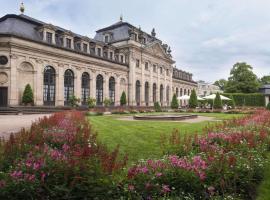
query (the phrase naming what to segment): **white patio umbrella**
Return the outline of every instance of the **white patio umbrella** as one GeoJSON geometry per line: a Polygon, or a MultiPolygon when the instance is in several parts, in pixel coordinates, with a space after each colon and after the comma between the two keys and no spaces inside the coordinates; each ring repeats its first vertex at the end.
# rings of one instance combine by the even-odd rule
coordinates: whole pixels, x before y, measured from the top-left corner
{"type": "MultiPolygon", "coordinates": [[[[216,94],[211,94],[211,95],[203,97],[205,99],[214,100],[216,98],[216,94]]],[[[231,100],[231,99],[226,97],[222,95],[220,95],[221,100],[231,100]]]]}
{"type": "Polygon", "coordinates": [[[190,96],[186,95],[184,95],[176,98],[179,100],[189,100],[190,98],[190,96]]]}
{"type": "Polygon", "coordinates": [[[202,98],[198,96],[197,96],[197,100],[206,100],[202,98]]]}

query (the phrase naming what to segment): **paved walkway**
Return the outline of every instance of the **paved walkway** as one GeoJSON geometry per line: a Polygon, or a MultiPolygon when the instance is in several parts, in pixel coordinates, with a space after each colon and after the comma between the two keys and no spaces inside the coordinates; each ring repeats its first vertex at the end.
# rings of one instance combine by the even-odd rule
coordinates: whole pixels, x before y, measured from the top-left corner
{"type": "Polygon", "coordinates": [[[7,138],[10,134],[10,133],[19,131],[22,128],[28,128],[31,126],[32,122],[36,120],[45,116],[49,116],[51,114],[32,114],[28,115],[0,115],[0,137],[2,137],[7,138]]]}

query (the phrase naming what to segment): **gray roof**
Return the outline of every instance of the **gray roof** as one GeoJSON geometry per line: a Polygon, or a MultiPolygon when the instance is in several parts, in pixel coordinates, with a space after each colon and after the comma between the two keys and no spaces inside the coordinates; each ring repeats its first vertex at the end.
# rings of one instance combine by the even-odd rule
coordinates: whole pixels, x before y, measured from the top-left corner
{"type": "Polygon", "coordinates": [[[260,89],[270,89],[270,84],[267,84],[262,86],[261,85],[260,89]]]}

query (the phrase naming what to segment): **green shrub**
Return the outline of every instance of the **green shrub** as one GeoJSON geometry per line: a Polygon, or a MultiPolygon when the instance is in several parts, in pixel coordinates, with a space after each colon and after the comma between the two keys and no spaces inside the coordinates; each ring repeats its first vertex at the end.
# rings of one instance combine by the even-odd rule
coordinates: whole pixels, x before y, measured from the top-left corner
{"type": "Polygon", "coordinates": [[[78,98],[74,95],[73,95],[69,98],[69,102],[70,106],[75,107],[77,107],[79,102],[80,102],[80,99],[78,98]]]}
{"type": "Polygon", "coordinates": [[[214,106],[213,104],[214,109],[222,109],[222,103],[221,98],[219,92],[216,94],[216,98],[214,100],[214,106]]]}
{"type": "Polygon", "coordinates": [[[267,110],[270,110],[270,101],[267,106],[267,110]]]}
{"type": "Polygon", "coordinates": [[[252,93],[248,94],[242,93],[225,93],[221,95],[223,95],[229,98],[232,96],[235,102],[235,106],[240,106],[263,107],[265,106],[265,98],[263,94],[259,93],[252,93]]]}
{"type": "Polygon", "coordinates": [[[191,93],[191,95],[189,101],[189,107],[192,108],[196,108],[198,106],[198,102],[197,98],[196,91],[193,89],[191,93]]]}
{"type": "Polygon", "coordinates": [[[34,102],[33,97],[33,92],[31,87],[30,84],[27,84],[24,90],[22,99],[22,103],[27,104],[32,103],[34,102]]]}
{"type": "Polygon", "coordinates": [[[178,109],[179,105],[176,95],[177,94],[174,94],[172,99],[171,106],[172,109],[178,109]]]}
{"type": "Polygon", "coordinates": [[[96,99],[94,98],[89,97],[87,100],[88,106],[90,108],[94,108],[96,105],[96,99]]]}
{"type": "Polygon", "coordinates": [[[112,101],[110,99],[106,98],[105,98],[103,102],[105,107],[107,107],[111,105],[112,101]]]}
{"type": "Polygon", "coordinates": [[[126,95],[126,94],[123,90],[120,100],[120,105],[123,106],[127,104],[126,95]]]}
{"type": "Polygon", "coordinates": [[[154,104],[154,108],[156,112],[161,112],[162,110],[160,105],[159,102],[155,102],[154,104]]]}

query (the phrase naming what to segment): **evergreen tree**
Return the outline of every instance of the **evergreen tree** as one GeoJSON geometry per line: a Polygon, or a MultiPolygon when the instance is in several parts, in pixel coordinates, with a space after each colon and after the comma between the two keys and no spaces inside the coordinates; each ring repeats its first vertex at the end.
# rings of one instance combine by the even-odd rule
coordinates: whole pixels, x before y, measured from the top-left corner
{"type": "Polygon", "coordinates": [[[178,101],[176,95],[177,94],[174,94],[171,102],[171,108],[174,109],[178,109],[179,106],[178,101]]]}
{"type": "Polygon", "coordinates": [[[122,106],[127,104],[126,95],[126,94],[123,90],[120,100],[120,105],[122,106]]]}
{"type": "Polygon", "coordinates": [[[154,104],[154,108],[156,112],[161,112],[162,110],[160,105],[159,102],[155,102],[154,104]]]}
{"type": "Polygon", "coordinates": [[[23,93],[22,102],[22,103],[26,104],[31,103],[33,103],[33,92],[31,87],[30,84],[27,84],[23,93]]]}
{"type": "Polygon", "coordinates": [[[270,101],[267,106],[267,110],[270,110],[270,101]]]}
{"type": "Polygon", "coordinates": [[[235,108],[235,103],[234,99],[232,95],[229,96],[230,99],[232,99],[228,101],[228,106],[232,106],[230,107],[235,108]]]}
{"type": "Polygon", "coordinates": [[[198,106],[198,102],[197,98],[196,91],[193,89],[191,93],[191,95],[189,101],[189,107],[192,108],[196,108],[198,106]]]}
{"type": "Polygon", "coordinates": [[[216,94],[216,98],[214,99],[214,103],[213,107],[216,109],[222,109],[222,103],[221,98],[219,92],[216,94]]]}

